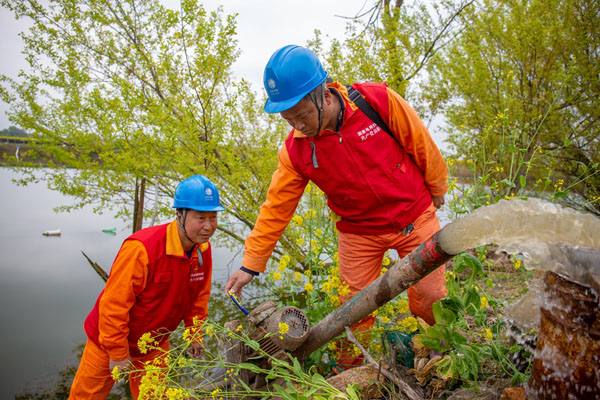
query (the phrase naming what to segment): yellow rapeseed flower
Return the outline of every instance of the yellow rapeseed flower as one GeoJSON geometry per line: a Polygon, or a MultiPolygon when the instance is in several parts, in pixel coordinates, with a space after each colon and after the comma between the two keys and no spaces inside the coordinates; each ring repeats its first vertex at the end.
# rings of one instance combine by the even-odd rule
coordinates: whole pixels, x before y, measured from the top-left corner
{"type": "Polygon", "coordinates": [[[301,226],[303,224],[303,220],[302,216],[298,215],[296,215],[292,218],[292,222],[299,226],[301,226]]]}
{"type": "Polygon", "coordinates": [[[138,339],[138,343],[137,344],[139,349],[142,354],[146,354],[148,350],[148,345],[151,345],[154,341],[151,336],[151,333],[147,332],[146,332],[138,339]]]}
{"type": "Polygon", "coordinates": [[[286,334],[289,330],[289,326],[287,323],[283,322],[279,322],[278,326],[279,330],[279,333],[284,334],[286,334]]]}
{"type": "Polygon", "coordinates": [[[396,306],[397,308],[397,312],[401,314],[404,314],[408,312],[409,310],[409,306],[407,301],[403,300],[401,301],[399,301],[396,306]]]}
{"type": "Polygon", "coordinates": [[[483,296],[479,299],[481,299],[481,307],[482,309],[488,306],[488,301],[486,297],[483,296]]]}
{"type": "Polygon", "coordinates": [[[400,321],[398,325],[399,329],[403,330],[408,333],[414,332],[418,329],[418,325],[417,320],[413,317],[407,317],[400,321]]]}
{"type": "Polygon", "coordinates": [[[210,336],[212,337],[213,335],[213,331],[214,327],[213,326],[209,326],[205,329],[205,333],[210,336]]]}
{"type": "Polygon", "coordinates": [[[113,379],[115,382],[119,382],[121,377],[120,378],[119,368],[116,366],[112,369],[111,374],[111,375],[113,379]]]}
{"type": "Polygon", "coordinates": [[[483,336],[485,337],[486,341],[491,341],[493,339],[493,335],[490,329],[486,328],[481,330],[484,332],[483,336]]]}
{"type": "Polygon", "coordinates": [[[304,289],[310,294],[314,289],[313,285],[311,283],[307,283],[306,285],[305,283],[304,289]]]}
{"type": "Polygon", "coordinates": [[[277,268],[280,272],[284,272],[286,268],[288,263],[283,259],[281,259],[277,268]]]}

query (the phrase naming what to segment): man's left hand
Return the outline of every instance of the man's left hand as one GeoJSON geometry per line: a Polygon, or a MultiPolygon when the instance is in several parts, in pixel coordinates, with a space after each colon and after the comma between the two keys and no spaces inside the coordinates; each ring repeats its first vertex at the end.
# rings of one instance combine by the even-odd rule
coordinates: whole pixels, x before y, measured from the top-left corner
{"type": "Polygon", "coordinates": [[[439,209],[444,203],[445,205],[445,199],[443,195],[442,196],[436,197],[432,197],[432,201],[435,207],[439,209]]]}
{"type": "Polygon", "coordinates": [[[202,344],[197,342],[193,342],[192,341],[191,346],[188,350],[188,354],[193,358],[195,359],[199,359],[203,356],[204,350],[204,348],[202,344]]]}

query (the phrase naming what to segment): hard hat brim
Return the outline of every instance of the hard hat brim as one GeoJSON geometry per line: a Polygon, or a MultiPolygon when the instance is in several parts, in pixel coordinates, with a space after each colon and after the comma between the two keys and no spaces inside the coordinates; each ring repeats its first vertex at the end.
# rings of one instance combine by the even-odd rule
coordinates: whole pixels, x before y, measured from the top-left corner
{"type": "Polygon", "coordinates": [[[266,102],[264,106],[264,111],[271,114],[278,113],[285,111],[293,107],[299,103],[305,96],[313,90],[313,89],[307,91],[290,99],[283,101],[278,102],[274,102],[269,99],[266,102]]]}
{"type": "Polygon", "coordinates": [[[211,207],[205,206],[189,206],[177,205],[173,205],[172,208],[183,208],[192,209],[198,211],[225,211],[226,209],[222,206],[215,206],[211,207]]]}

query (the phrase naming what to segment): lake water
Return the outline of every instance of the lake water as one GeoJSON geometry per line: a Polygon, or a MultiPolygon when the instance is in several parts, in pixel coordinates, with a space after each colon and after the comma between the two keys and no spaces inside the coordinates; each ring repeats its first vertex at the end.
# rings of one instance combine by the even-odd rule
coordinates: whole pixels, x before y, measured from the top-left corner
{"type": "MultiPolygon", "coordinates": [[[[108,271],[122,242],[131,232],[124,222],[115,219],[110,211],[102,215],[94,214],[90,207],[68,213],[54,213],[53,208],[61,205],[72,204],[72,200],[48,189],[44,183],[21,187],[10,182],[19,175],[5,168],[0,168],[0,341],[0,399],[10,399],[23,390],[51,383],[61,368],[77,361],[72,349],[86,340],[82,324],[105,284],[81,254],[82,250],[92,259],[108,271]],[[42,236],[43,231],[61,229],[61,237],[42,236]],[[116,236],[103,233],[102,228],[117,226],[116,236]]],[[[213,282],[224,283],[231,269],[237,269],[241,260],[235,259],[228,249],[214,248],[213,253],[214,267],[213,282]]]]}

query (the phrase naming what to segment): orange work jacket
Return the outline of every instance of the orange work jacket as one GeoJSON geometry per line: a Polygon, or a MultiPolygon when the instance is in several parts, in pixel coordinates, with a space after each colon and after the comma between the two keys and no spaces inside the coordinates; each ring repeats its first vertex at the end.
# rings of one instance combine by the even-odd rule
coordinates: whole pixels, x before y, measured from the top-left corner
{"type": "Polygon", "coordinates": [[[174,330],[183,319],[186,326],[193,326],[194,316],[202,321],[206,320],[211,286],[212,264],[211,247],[209,242],[200,245],[203,263],[199,266],[196,248],[192,249],[190,258],[185,254],[177,231],[177,220],[167,224],[148,228],[138,231],[125,240],[112,266],[109,278],[94,307],[83,325],[89,339],[108,353],[111,359],[118,361],[130,356],[141,357],[137,344],[139,338],[148,331],[154,336],[160,333],[166,333],[156,339],[161,343],[168,339],[168,333],[174,330]]]}
{"type": "Polygon", "coordinates": [[[423,123],[414,110],[395,92],[382,83],[355,84],[354,87],[360,91],[394,134],[394,139],[372,121],[349,99],[347,89],[341,84],[337,82],[328,85],[333,92],[335,101],[341,101],[343,111],[342,122],[339,132],[324,130],[312,139],[293,129],[278,154],[279,165],[272,178],[267,196],[253,230],[246,239],[243,267],[262,273],[266,268],[266,264],[278,240],[292,217],[309,180],[314,182],[327,195],[329,207],[342,218],[336,225],[341,232],[375,235],[398,232],[411,223],[431,205],[431,196],[443,196],[447,190],[447,169],[444,159],[423,123]]]}

